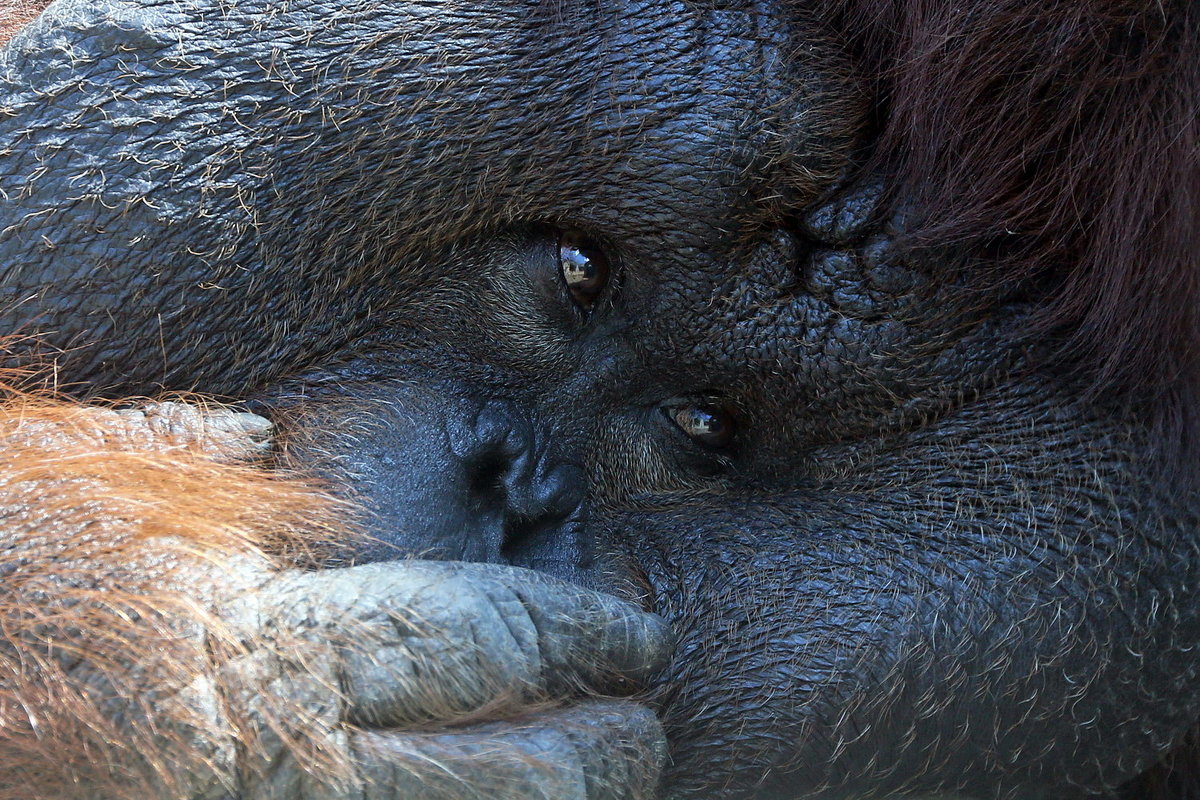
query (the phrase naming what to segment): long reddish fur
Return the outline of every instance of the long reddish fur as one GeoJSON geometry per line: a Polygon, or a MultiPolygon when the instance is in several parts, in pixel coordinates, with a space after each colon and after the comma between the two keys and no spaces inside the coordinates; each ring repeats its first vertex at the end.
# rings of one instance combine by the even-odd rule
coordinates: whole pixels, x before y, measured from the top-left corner
{"type": "Polygon", "coordinates": [[[48,3],[48,0],[0,0],[0,46],[38,15],[48,3]]]}
{"type": "MultiPolygon", "coordinates": [[[[119,798],[172,797],[189,769],[201,770],[233,740],[250,741],[254,733],[234,719],[213,720],[172,699],[192,682],[214,675],[219,655],[234,656],[246,645],[213,618],[204,596],[230,558],[262,560],[266,569],[292,561],[312,544],[338,535],[333,502],[303,481],[281,479],[253,465],[230,462],[199,437],[182,439],[146,433],[145,427],[118,428],[95,408],[17,392],[0,385],[0,498],[0,790],[0,800],[59,800],[90,795],[119,798]]],[[[293,710],[279,709],[279,728],[293,710]]]]}

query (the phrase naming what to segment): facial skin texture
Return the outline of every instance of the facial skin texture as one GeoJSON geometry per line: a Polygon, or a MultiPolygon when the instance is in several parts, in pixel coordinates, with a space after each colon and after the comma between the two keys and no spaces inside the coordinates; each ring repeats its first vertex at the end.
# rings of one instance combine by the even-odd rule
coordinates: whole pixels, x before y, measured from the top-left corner
{"type": "Polygon", "coordinates": [[[1062,338],[1030,335],[1059,279],[1045,272],[998,269],[1005,243],[954,240],[904,248],[921,207],[872,153],[882,124],[877,77],[825,15],[766,4],[264,3],[145,2],[57,2],[1,55],[0,328],[39,339],[62,379],[90,397],[186,390],[247,401],[278,425],[278,465],[313,472],[360,508],[369,541],[334,542],[335,559],[379,562],[404,555],[516,565],[619,597],[662,616],[675,632],[674,658],[647,690],[670,745],[659,792],[663,798],[926,796],[1069,798],[1110,791],[1149,768],[1194,725],[1200,507],[1191,473],[1170,483],[1152,465],[1156,430],[1143,406],[1093,391],[1086,375],[1050,360],[1062,338]],[[610,271],[589,303],[572,296],[562,270],[563,244],[580,243],[610,271]],[[685,434],[679,411],[722,418],[734,437],[714,448],[685,434]]]}

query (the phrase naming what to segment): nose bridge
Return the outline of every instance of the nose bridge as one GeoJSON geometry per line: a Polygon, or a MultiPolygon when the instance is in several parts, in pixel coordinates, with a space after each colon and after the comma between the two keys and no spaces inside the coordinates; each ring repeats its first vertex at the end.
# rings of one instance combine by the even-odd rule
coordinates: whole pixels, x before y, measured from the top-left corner
{"type": "MultiPolygon", "coordinates": [[[[578,358],[575,368],[548,399],[560,413],[554,413],[553,408],[549,413],[563,428],[578,428],[577,421],[583,415],[595,416],[604,407],[612,404],[615,398],[629,397],[639,378],[638,362],[639,356],[632,344],[634,327],[640,328],[641,324],[632,320],[617,320],[607,323],[604,329],[577,348],[578,358]],[[575,420],[565,419],[562,412],[568,412],[575,420]]],[[[560,431],[558,435],[569,437],[570,431],[560,431]]]]}

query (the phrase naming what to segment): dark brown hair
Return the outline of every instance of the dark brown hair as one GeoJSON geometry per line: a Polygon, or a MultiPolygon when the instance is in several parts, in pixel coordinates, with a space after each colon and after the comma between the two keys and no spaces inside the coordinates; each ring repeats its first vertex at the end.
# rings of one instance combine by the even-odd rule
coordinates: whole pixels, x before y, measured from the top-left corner
{"type": "MultiPolygon", "coordinates": [[[[1185,481],[1193,477],[1200,444],[1200,32],[1200,4],[1191,1],[1075,0],[948,2],[943,0],[820,0],[815,11],[847,42],[877,98],[879,132],[874,160],[894,177],[893,194],[916,208],[915,243],[979,246],[996,255],[994,270],[980,281],[1044,276],[1051,290],[1033,332],[1057,337],[1056,360],[1086,380],[1092,392],[1118,396],[1152,417],[1165,452],[1185,481]]],[[[805,2],[796,13],[814,14],[813,3],[805,2]]]]}

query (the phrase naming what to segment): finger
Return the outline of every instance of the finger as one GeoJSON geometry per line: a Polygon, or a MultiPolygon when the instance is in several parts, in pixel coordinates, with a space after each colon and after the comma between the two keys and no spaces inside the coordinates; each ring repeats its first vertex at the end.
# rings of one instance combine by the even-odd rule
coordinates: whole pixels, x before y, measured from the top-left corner
{"type": "Polygon", "coordinates": [[[651,711],[628,701],[592,701],[573,707],[542,712],[519,721],[490,723],[437,733],[356,732],[351,738],[359,767],[364,800],[521,800],[640,800],[653,796],[667,751],[660,723],[651,711]]]}
{"type": "Polygon", "coordinates": [[[517,568],[496,565],[410,562],[368,565],[342,570],[292,575],[277,582],[274,600],[292,626],[336,632],[340,651],[340,678],[350,721],[377,727],[451,718],[488,706],[514,705],[584,689],[611,691],[644,680],[668,658],[672,639],[665,622],[618,599],[517,568]]]}
{"type": "Polygon", "coordinates": [[[445,563],[436,566],[469,580],[497,606],[505,609],[511,617],[522,619],[526,614],[537,635],[537,647],[542,669],[540,685],[553,695],[579,689],[581,684],[587,688],[613,691],[643,684],[664,665],[673,647],[674,639],[669,627],[661,617],[642,611],[626,601],[536,572],[523,569],[476,563],[445,563]],[[521,608],[509,607],[515,599],[521,608]]]}
{"type": "Polygon", "coordinates": [[[159,446],[172,446],[198,444],[212,457],[230,461],[251,459],[265,455],[272,445],[273,427],[269,420],[250,413],[234,411],[220,406],[171,401],[144,404],[140,407],[112,411],[99,409],[94,413],[99,417],[111,417],[114,421],[119,420],[125,425],[114,425],[114,430],[127,436],[141,434],[153,436],[159,446]]]}

